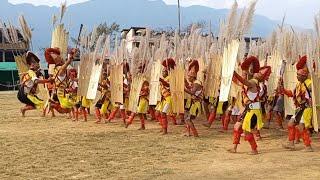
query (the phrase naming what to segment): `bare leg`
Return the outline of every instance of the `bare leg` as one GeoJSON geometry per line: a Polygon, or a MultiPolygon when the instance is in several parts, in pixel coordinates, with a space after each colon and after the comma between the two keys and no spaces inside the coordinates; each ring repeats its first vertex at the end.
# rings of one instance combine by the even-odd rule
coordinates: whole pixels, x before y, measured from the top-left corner
{"type": "Polygon", "coordinates": [[[56,117],[55,114],[54,109],[50,107],[51,115],[51,117],[56,117]]]}
{"type": "Polygon", "coordinates": [[[22,117],[25,117],[25,112],[31,110],[35,109],[35,107],[28,105],[24,106],[26,107],[21,108],[22,117]]]}

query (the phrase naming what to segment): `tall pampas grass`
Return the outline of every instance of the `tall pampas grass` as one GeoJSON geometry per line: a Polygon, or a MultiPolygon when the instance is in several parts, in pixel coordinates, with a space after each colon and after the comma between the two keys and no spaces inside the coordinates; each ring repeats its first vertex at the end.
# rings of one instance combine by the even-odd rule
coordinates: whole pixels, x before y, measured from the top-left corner
{"type": "Polygon", "coordinates": [[[58,20],[58,17],[54,14],[52,17],[52,25],[54,28],[58,20]]]}
{"type": "Polygon", "coordinates": [[[228,41],[232,40],[234,38],[236,25],[237,19],[237,15],[238,5],[237,1],[235,1],[231,8],[230,13],[227,19],[226,27],[224,32],[224,36],[223,37],[228,41]]]}
{"type": "Polygon", "coordinates": [[[316,16],[315,14],[314,21],[314,25],[317,36],[320,37],[320,14],[319,12],[316,16]]]}
{"type": "Polygon", "coordinates": [[[52,35],[51,46],[52,48],[57,47],[60,49],[61,53],[61,57],[65,58],[66,57],[67,57],[68,42],[69,38],[69,32],[66,31],[63,24],[60,24],[53,30],[52,35]]]}
{"type": "Polygon", "coordinates": [[[253,23],[253,19],[255,11],[256,3],[257,5],[257,0],[252,0],[246,12],[242,27],[244,35],[246,32],[247,34],[250,29],[253,23]]]}
{"type": "Polygon", "coordinates": [[[92,48],[95,46],[95,43],[98,37],[97,31],[97,27],[94,27],[90,37],[89,43],[89,47],[92,48]]]}
{"type": "Polygon", "coordinates": [[[280,32],[282,32],[284,27],[286,16],[285,14],[282,19],[282,22],[280,28],[280,32]]]}
{"type": "Polygon", "coordinates": [[[182,55],[181,54],[180,37],[178,31],[178,30],[175,31],[174,40],[174,48],[173,53],[175,57],[176,60],[180,60],[182,55]]]}
{"type": "Polygon", "coordinates": [[[220,50],[220,53],[224,52],[223,51],[223,47],[225,43],[224,44],[225,39],[224,36],[224,32],[226,27],[225,26],[225,21],[223,20],[220,21],[219,32],[218,36],[219,38],[217,44],[218,47],[216,48],[220,50]]]}
{"type": "Polygon", "coordinates": [[[67,4],[66,1],[62,3],[60,7],[60,23],[61,23],[64,16],[67,8],[67,4]]]}
{"type": "Polygon", "coordinates": [[[240,38],[243,36],[243,26],[245,18],[246,13],[246,9],[245,7],[242,11],[238,21],[237,28],[236,37],[237,35],[239,39],[240,38]]]}
{"type": "Polygon", "coordinates": [[[271,50],[274,50],[275,46],[276,48],[277,42],[277,32],[275,31],[273,31],[271,37],[270,41],[271,45],[271,50]]]}
{"type": "Polygon", "coordinates": [[[147,60],[148,51],[150,50],[149,47],[150,37],[151,33],[150,29],[147,28],[146,30],[146,34],[143,41],[144,41],[143,45],[145,46],[141,47],[142,48],[144,49],[141,49],[142,55],[142,59],[143,61],[147,60]]]}

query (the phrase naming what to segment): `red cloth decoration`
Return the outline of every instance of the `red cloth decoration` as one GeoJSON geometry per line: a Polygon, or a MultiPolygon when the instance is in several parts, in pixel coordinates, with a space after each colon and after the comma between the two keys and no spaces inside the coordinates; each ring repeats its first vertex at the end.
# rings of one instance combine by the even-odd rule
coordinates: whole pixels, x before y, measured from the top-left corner
{"type": "Polygon", "coordinates": [[[305,68],[307,61],[307,56],[305,55],[306,56],[299,57],[299,59],[296,65],[296,68],[297,70],[305,68]]]}
{"type": "Polygon", "coordinates": [[[241,69],[245,71],[248,71],[251,65],[253,65],[253,73],[258,73],[260,69],[260,64],[258,59],[254,56],[249,56],[251,57],[246,58],[242,64],[241,65],[241,69]]]}
{"type": "Polygon", "coordinates": [[[271,70],[271,66],[265,66],[261,68],[260,67],[259,73],[262,74],[262,79],[264,80],[268,80],[270,76],[272,71],[271,70]]]}
{"type": "Polygon", "coordinates": [[[45,58],[48,64],[55,64],[55,62],[53,58],[51,56],[52,53],[58,55],[60,55],[60,50],[57,48],[47,48],[45,51],[45,58]]]}
{"type": "Polygon", "coordinates": [[[176,65],[175,61],[173,60],[175,59],[169,58],[167,59],[162,62],[162,64],[167,70],[174,69],[174,68],[176,65]]]}

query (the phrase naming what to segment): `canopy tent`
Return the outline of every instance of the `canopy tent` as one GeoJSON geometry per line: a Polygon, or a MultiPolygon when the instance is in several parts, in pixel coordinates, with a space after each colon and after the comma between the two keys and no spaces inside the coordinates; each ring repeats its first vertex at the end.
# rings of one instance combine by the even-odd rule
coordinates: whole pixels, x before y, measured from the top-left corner
{"type": "Polygon", "coordinates": [[[17,67],[15,62],[1,62],[0,65],[0,71],[17,71],[17,67]]]}
{"type": "Polygon", "coordinates": [[[17,67],[15,62],[0,62],[0,90],[13,90],[17,89],[16,87],[18,83],[19,79],[17,67]]]}

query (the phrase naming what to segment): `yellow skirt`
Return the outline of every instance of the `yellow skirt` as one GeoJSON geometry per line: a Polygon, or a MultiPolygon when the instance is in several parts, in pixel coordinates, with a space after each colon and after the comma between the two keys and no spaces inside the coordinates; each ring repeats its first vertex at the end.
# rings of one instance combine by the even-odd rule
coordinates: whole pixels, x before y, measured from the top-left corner
{"type": "Polygon", "coordinates": [[[156,111],[160,111],[161,113],[162,102],[160,102],[162,101],[158,102],[155,108],[156,111]]]}
{"type": "Polygon", "coordinates": [[[159,103],[158,104],[156,107],[156,110],[164,113],[169,114],[172,112],[172,100],[171,96],[169,96],[165,98],[159,103]]]}
{"type": "Polygon", "coordinates": [[[246,114],[243,121],[242,128],[244,131],[251,132],[252,129],[257,128],[259,131],[263,126],[263,121],[261,109],[252,109],[254,110],[249,110],[246,114]],[[255,114],[257,118],[256,126],[255,127],[251,127],[253,126],[250,124],[255,122],[252,122],[252,118],[255,114]]]}
{"type": "Polygon", "coordinates": [[[212,97],[209,97],[209,103],[213,105],[216,103],[216,98],[212,97]]]}
{"type": "Polygon", "coordinates": [[[117,108],[123,106],[121,107],[127,108],[129,104],[129,99],[127,96],[124,100],[124,103],[122,104],[112,102],[114,103],[112,103],[113,107],[117,108]]]}
{"type": "Polygon", "coordinates": [[[89,100],[85,97],[83,97],[81,102],[82,102],[81,106],[82,104],[82,107],[86,108],[90,108],[92,101],[93,100],[89,100]]]}
{"type": "Polygon", "coordinates": [[[138,107],[137,109],[137,113],[146,114],[148,110],[148,100],[144,98],[140,98],[139,101],[138,107]]]}
{"type": "Polygon", "coordinates": [[[196,116],[196,117],[200,114],[202,105],[201,104],[199,101],[195,101],[197,102],[193,102],[191,105],[190,110],[190,115],[195,116],[196,116]]]}
{"type": "Polygon", "coordinates": [[[67,96],[69,100],[70,101],[75,105],[78,101],[77,95],[69,95],[67,96]]]}
{"type": "Polygon", "coordinates": [[[225,102],[218,102],[217,111],[216,109],[216,114],[219,114],[220,115],[224,113],[223,110],[223,103],[225,102]]]}
{"type": "Polygon", "coordinates": [[[112,106],[110,100],[105,100],[103,104],[102,105],[100,110],[101,114],[105,114],[110,113],[110,112],[112,108],[112,106]]]}
{"type": "Polygon", "coordinates": [[[304,126],[305,124],[305,128],[312,128],[312,120],[313,112],[312,108],[308,107],[310,108],[305,108],[302,115],[304,126]]]}
{"type": "Polygon", "coordinates": [[[57,96],[60,104],[62,108],[69,109],[73,107],[76,103],[76,102],[71,99],[67,98],[68,97],[60,96],[61,95],[57,96]]]}
{"type": "Polygon", "coordinates": [[[42,109],[44,105],[44,104],[43,100],[40,99],[33,95],[29,94],[28,93],[27,97],[35,106],[36,109],[42,109]]]}
{"type": "Polygon", "coordinates": [[[188,98],[187,100],[186,98],[185,109],[190,109],[192,104],[191,102],[191,98],[188,98]]]}
{"type": "Polygon", "coordinates": [[[127,96],[124,101],[124,108],[127,108],[129,104],[129,98],[127,96]]]}
{"type": "Polygon", "coordinates": [[[57,96],[61,107],[67,109],[69,109],[73,107],[76,103],[73,98],[69,98],[65,96],[64,91],[64,89],[62,88],[58,88],[57,91],[57,96]]]}

